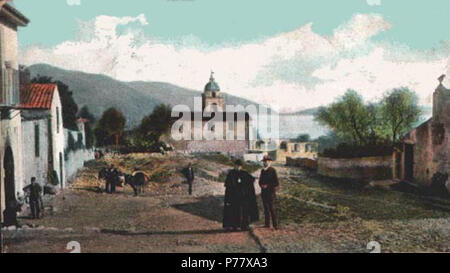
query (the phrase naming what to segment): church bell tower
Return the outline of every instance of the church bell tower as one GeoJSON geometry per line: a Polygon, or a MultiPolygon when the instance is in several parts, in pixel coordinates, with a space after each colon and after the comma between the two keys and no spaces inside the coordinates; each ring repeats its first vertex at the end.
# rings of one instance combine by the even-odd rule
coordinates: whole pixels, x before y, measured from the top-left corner
{"type": "Polygon", "coordinates": [[[204,91],[202,95],[203,110],[207,109],[208,110],[225,111],[224,106],[224,98],[221,92],[220,93],[220,89],[219,85],[215,82],[214,76],[214,72],[211,72],[210,78],[208,83],[205,86],[204,91]]]}

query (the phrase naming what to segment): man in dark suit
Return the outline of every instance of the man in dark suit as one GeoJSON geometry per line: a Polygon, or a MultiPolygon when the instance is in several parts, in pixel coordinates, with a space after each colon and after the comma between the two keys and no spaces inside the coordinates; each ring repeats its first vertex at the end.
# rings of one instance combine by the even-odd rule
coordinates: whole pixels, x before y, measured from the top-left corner
{"type": "Polygon", "coordinates": [[[244,231],[249,229],[249,223],[259,220],[259,215],[254,187],[255,178],[241,168],[243,164],[241,160],[236,160],[234,169],[230,170],[226,178],[225,185],[226,189],[225,192],[223,226],[226,230],[236,230],[239,228],[244,231]]]}
{"type": "Polygon", "coordinates": [[[187,168],[184,169],[184,172],[183,172],[187,180],[188,186],[189,187],[188,190],[189,195],[192,195],[192,187],[195,176],[194,174],[194,170],[192,164],[193,163],[189,163],[187,168]]]}
{"type": "Polygon", "coordinates": [[[41,198],[41,194],[42,190],[41,186],[37,183],[36,182],[36,178],[32,176],[31,180],[31,184],[22,189],[29,194],[29,200],[30,208],[32,216],[32,219],[39,218],[40,218],[41,198]]]}
{"type": "Polygon", "coordinates": [[[119,173],[118,171],[112,163],[111,165],[107,171],[106,180],[106,192],[109,193],[115,193],[116,189],[116,185],[118,184],[119,180],[119,173]]]}
{"type": "Polygon", "coordinates": [[[265,227],[270,228],[270,223],[272,219],[274,229],[278,229],[278,224],[275,205],[276,193],[279,187],[279,183],[276,171],[271,165],[272,160],[269,156],[265,156],[263,160],[264,167],[261,171],[259,182],[262,191],[261,194],[264,208],[265,220],[265,227]]]}

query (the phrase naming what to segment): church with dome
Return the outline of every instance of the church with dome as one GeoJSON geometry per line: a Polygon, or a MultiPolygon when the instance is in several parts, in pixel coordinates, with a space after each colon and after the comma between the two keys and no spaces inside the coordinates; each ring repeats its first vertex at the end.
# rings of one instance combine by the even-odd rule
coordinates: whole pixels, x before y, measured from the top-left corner
{"type": "Polygon", "coordinates": [[[211,72],[211,75],[209,81],[205,86],[204,91],[202,95],[202,104],[203,110],[208,109],[212,109],[216,108],[216,110],[223,111],[225,106],[224,101],[224,97],[222,93],[220,92],[220,88],[217,82],[215,81],[214,76],[214,72],[211,72]]]}
{"type": "Polygon", "coordinates": [[[227,112],[226,95],[221,90],[214,77],[214,72],[211,72],[209,80],[206,84],[202,96],[202,100],[201,113],[198,109],[189,113],[181,113],[178,118],[181,120],[183,115],[187,114],[189,118],[184,120],[183,125],[178,127],[180,134],[184,135],[183,139],[175,141],[174,148],[190,153],[197,153],[214,152],[226,154],[232,156],[241,156],[248,151],[252,134],[250,128],[250,115],[246,112],[241,111],[231,112],[227,112]],[[209,134],[219,136],[213,139],[205,137],[205,132],[209,134]],[[221,129],[222,133],[217,134],[221,129]]]}

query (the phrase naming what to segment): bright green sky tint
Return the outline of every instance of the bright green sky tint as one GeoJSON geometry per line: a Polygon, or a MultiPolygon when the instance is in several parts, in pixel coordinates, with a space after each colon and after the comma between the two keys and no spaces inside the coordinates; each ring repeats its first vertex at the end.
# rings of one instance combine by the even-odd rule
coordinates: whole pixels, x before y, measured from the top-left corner
{"type": "Polygon", "coordinates": [[[21,29],[20,40],[22,46],[37,44],[50,46],[76,37],[78,20],[90,20],[99,15],[124,16],[135,16],[144,13],[150,23],[144,28],[147,35],[163,39],[179,39],[188,35],[196,36],[202,41],[211,45],[232,42],[248,41],[296,29],[312,21],[314,31],[321,34],[331,34],[336,27],[347,21],[356,13],[379,13],[393,25],[393,29],[378,36],[378,40],[395,41],[419,49],[427,49],[437,46],[441,41],[450,39],[450,0],[381,0],[381,6],[369,6],[365,0],[310,0],[306,1],[296,0],[125,0],[81,0],[81,6],[69,6],[66,0],[14,0],[15,6],[31,20],[29,27],[21,29]]]}

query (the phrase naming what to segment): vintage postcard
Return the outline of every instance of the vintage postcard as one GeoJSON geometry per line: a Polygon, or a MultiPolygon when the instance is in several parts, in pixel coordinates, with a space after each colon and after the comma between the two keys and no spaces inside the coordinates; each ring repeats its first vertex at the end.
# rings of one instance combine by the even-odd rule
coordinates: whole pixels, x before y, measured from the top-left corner
{"type": "Polygon", "coordinates": [[[450,253],[450,1],[364,0],[156,0],[152,1],[80,0],[0,0],[0,141],[1,253],[166,253],[205,254],[210,256],[186,256],[173,262],[180,269],[267,268],[274,264],[269,253],[450,253]],[[211,253],[234,253],[230,257],[214,259],[211,253]]]}

